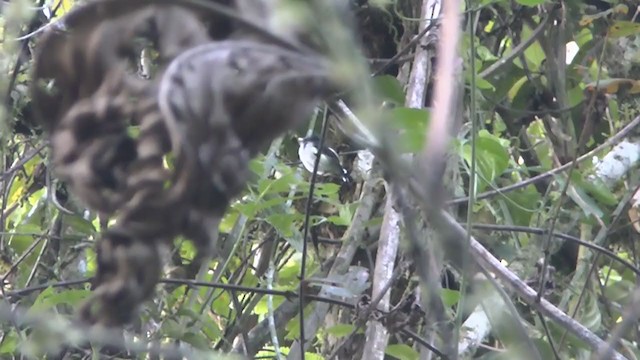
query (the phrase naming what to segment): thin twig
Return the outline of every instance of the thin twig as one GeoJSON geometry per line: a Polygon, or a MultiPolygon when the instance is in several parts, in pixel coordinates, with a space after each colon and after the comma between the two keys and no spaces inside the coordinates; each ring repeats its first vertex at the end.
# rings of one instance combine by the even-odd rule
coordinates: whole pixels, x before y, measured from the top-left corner
{"type": "MultiPolygon", "coordinates": [[[[523,188],[536,182],[540,181],[567,170],[572,166],[573,162],[570,162],[563,165],[518,183],[510,185],[497,189],[489,191],[476,195],[476,200],[486,199],[498,195],[502,195],[508,192],[523,188]]],[[[636,118],[614,135],[610,137],[603,143],[595,148],[591,151],[577,158],[575,162],[580,163],[586,160],[591,160],[596,154],[605,149],[618,143],[630,134],[640,123],[640,116],[636,117],[636,118]]],[[[462,197],[446,201],[446,205],[461,204],[467,202],[470,197],[462,197]]]]}
{"type": "Polygon", "coordinates": [[[302,257],[301,262],[299,292],[300,296],[299,309],[300,333],[300,348],[303,360],[304,359],[305,349],[305,334],[304,329],[305,325],[304,316],[304,292],[307,285],[305,279],[307,249],[311,212],[312,211],[313,197],[319,164],[321,157],[321,150],[324,145],[328,123],[327,108],[325,108],[325,112],[320,137],[318,153],[315,159],[314,166],[310,181],[309,190],[306,207],[304,220],[303,233],[302,257]]]}

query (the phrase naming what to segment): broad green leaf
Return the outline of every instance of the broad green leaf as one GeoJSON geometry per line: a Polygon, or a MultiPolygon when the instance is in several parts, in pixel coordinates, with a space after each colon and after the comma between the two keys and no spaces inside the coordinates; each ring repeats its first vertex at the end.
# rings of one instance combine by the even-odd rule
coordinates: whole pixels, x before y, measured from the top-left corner
{"type": "Polygon", "coordinates": [[[197,312],[192,308],[189,308],[185,306],[179,308],[175,313],[176,316],[186,318],[190,320],[194,320],[196,321],[201,320],[201,314],[197,312]]]}
{"type": "Polygon", "coordinates": [[[183,335],[182,340],[192,345],[196,348],[201,350],[208,349],[210,348],[210,344],[207,338],[203,337],[202,332],[197,331],[199,332],[187,332],[183,335]]]}
{"type": "Polygon", "coordinates": [[[235,207],[243,214],[249,218],[254,218],[259,212],[274,206],[283,204],[288,200],[284,197],[279,196],[275,196],[270,199],[263,199],[259,201],[245,202],[236,204],[235,207]]]}
{"type": "Polygon", "coordinates": [[[212,303],[212,308],[216,314],[225,314],[229,312],[231,301],[232,303],[229,293],[226,291],[220,291],[216,292],[216,296],[214,301],[212,303]]]}
{"type": "MultiPolygon", "coordinates": [[[[542,62],[546,57],[544,51],[538,41],[534,41],[528,48],[524,50],[524,56],[528,63],[530,71],[534,71],[539,69],[542,62]]],[[[523,39],[530,37],[532,33],[532,29],[524,25],[522,35],[521,35],[523,39]]]]}
{"type": "Polygon", "coordinates": [[[266,221],[274,227],[284,238],[290,238],[293,234],[296,221],[302,219],[302,214],[297,213],[293,214],[274,213],[266,217],[266,221]]]}
{"type": "Polygon", "coordinates": [[[197,251],[194,245],[191,241],[188,241],[184,238],[180,237],[174,241],[178,244],[179,244],[180,254],[182,258],[191,259],[193,259],[197,251]]]}
{"type": "Polygon", "coordinates": [[[529,6],[531,7],[539,5],[544,3],[548,0],[516,0],[516,2],[522,5],[529,6]]]}
{"type": "Polygon", "coordinates": [[[239,215],[238,211],[232,206],[226,211],[224,216],[222,220],[221,221],[219,228],[221,232],[223,232],[227,233],[231,232],[238,219],[239,215]]]}
{"type": "MultiPolygon", "coordinates": [[[[587,193],[583,188],[574,185],[570,185],[567,191],[567,195],[581,208],[583,212],[586,216],[593,215],[597,218],[601,218],[605,215],[603,211],[593,199],[587,193]]],[[[566,181],[562,176],[557,175],[553,177],[559,182],[561,188],[563,187],[566,181]]]]}
{"type": "Polygon", "coordinates": [[[335,337],[342,337],[347,336],[351,334],[355,328],[356,327],[352,324],[338,324],[326,329],[327,333],[335,337]]]}
{"type": "Polygon", "coordinates": [[[14,230],[14,234],[10,237],[8,245],[17,253],[20,254],[27,250],[32,243],[37,240],[42,232],[42,228],[39,224],[31,223],[27,223],[17,226],[14,230]]]}
{"type": "Polygon", "coordinates": [[[258,182],[258,192],[262,195],[278,193],[289,193],[291,186],[295,181],[295,173],[290,173],[288,174],[283,174],[280,178],[276,179],[263,179],[258,182]]]}
{"type": "Polygon", "coordinates": [[[487,47],[482,45],[478,45],[477,47],[476,45],[476,53],[479,58],[483,61],[493,61],[498,60],[498,56],[497,58],[487,47]]]}
{"type": "Polygon", "coordinates": [[[5,334],[5,335],[2,339],[2,343],[0,343],[0,354],[9,354],[14,355],[17,353],[17,349],[19,338],[16,332],[12,330],[5,334]]]}
{"type": "MultiPolygon", "coordinates": [[[[490,102],[497,103],[506,96],[517,80],[527,76],[526,75],[525,71],[520,67],[513,63],[511,63],[504,66],[500,72],[493,73],[493,74],[484,78],[488,81],[496,88],[491,91],[486,90],[482,93],[493,101],[490,102]]],[[[494,63],[488,63],[480,69],[477,70],[479,74],[494,63]]]]}
{"type": "Polygon", "coordinates": [[[51,8],[54,9],[58,9],[54,18],[59,18],[64,15],[71,10],[75,3],[75,0],[55,0],[51,8]]]}
{"type": "MultiPolygon", "coordinates": [[[[631,297],[635,288],[635,284],[631,281],[625,280],[621,280],[613,282],[610,281],[604,289],[604,294],[609,301],[621,303],[627,303],[632,300],[631,297]]],[[[606,273],[605,275],[600,277],[606,277],[606,273]]]]}
{"type": "MultiPolygon", "coordinates": [[[[340,189],[340,185],[333,183],[318,183],[315,185],[314,192],[314,196],[327,196],[336,195],[338,194],[340,189]]],[[[304,193],[308,194],[308,190],[309,188],[308,185],[305,189],[304,193]]]]}
{"type": "MultiPolygon", "coordinates": [[[[285,335],[285,339],[292,340],[299,338],[300,321],[299,314],[298,314],[288,322],[286,326],[287,334],[285,335]]],[[[303,313],[305,317],[310,316],[314,309],[313,303],[305,306],[303,313]]]]}
{"type": "MultiPolygon", "coordinates": [[[[260,300],[256,305],[253,312],[257,315],[267,315],[268,313],[268,308],[267,297],[265,296],[260,299],[260,300]]],[[[273,308],[274,310],[279,306],[286,300],[284,297],[280,296],[275,296],[272,298],[273,304],[273,308]]]]}
{"type": "Polygon", "coordinates": [[[86,250],[85,248],[86,264],[86,271],[85,276],[92,276],[96,273],[97,265],[97,257],[95,251],[91,248],[87,248],[86,250]]]}
{"type": "Polygon", "coordinates": [[[609,27],[608,32],[608,36],[611,38],[625,37],[640,34],[640,23],[633,22],[629,21],[616,21],[609,27]]]}
{"type": "Polygon", "coordinates": [[[294,232],[292,236],[285,238],[285,241],[290,245],[298,252],[302,252],[303,248],[303,236],[302,232],[296,229],[294,232]]]}
{"type": "Polygon", "coordinates": [[[264,155],[260,155],[260,156],[255,158],[250,161],[249,166],[250,170],[257,175],[260,176],[265,173],[264,159],[265,161],[264,155]]]}
{"type": "MultiPolygon", "coordinates": [[[[476,76],[475,81],[476,87],[481,90],[492,90],[496,88],[488,81],[478,76],[476,76]]],[[[470,83],[470,78],[469,81],[470,83]]]]}
{"type": "Polygon", "coordinates": [[[73,307],[78,305],[90,295],[90,291],[85,289],[66,289],[58,291],[51,287],[49,287],[39,294],[31,308],[28,311],[29,314],[33,314],[36,312],[50,309],[58,305],[63,304],[73,307]]]}
{"type": "Polygon", "coordinates": [[[69,306],[76,307],[82,303],[90,294],[90,290],[86,289],[66,289],[62,290],[58,290],[57,294],[51,296],[48,300],[49,304],[52,305],[64,304],[69,306]]]}
{"type": "Polygon", "coordinates": [[[186,331],[186,326],[183,322],[179,322],[173,319],[165,319],[162,323],[161,333],[165,336],[171,338],[178,339],[182,338],[186,331]]]}
{"type": "Polygon", "coordinates": [[[529,185],[523,189],[506,194],[507,199],[505,199],[505,203],[513,221],[514,225],[525,226],[531,226],[531,219],[534,214],[536,209],[539,207],[538,202],[540,200],[541,196],[533,185],[529,185]]]}
{"type": "Polygon", "coordinates": [[[423,148],[427,126],[429,122],[430,114],[427,110],[401,107],[391,109],[392,118],[393,116],[392,126],[399,130],[399,138],[397,143],[399,144],[399,150],[405,153],[412,152],[418,152],[423,148]]]}
{"type": "Polygon", "coordinates": [[[577,105],[584,100],[584,92],[583,88],[579,85],[578,85],[568,91],[568,97],[569,103],[568,105],[572,107],[577,105]]]}
{"type": "Polygon", "coordinates": [[[377,90],[378,94],[382,96],[386,101],[391,101],[396,104],[403,104],[405,96],[403,87],[397,78],[389,75],[381,75],[373,78],[373,87],[377,90]]]}
{"type": "Polygon", "coordinates": [[[575,36],[575,40],[579,47],[582,49],[583,45],[585,45],[585,44],[593,39],[593,33],[588,29],[583,29],[575,36]]]}
{"type": "Polygon", "coordinates": [[[582,189],[595,198],[598,202],[608,206],[614,206],[618,204],[618,200],[616,195],[610,190],[608,186],[601,181],[595,181],[591,180],[587,181],[580,173],[573,172],[571,179],[573,185],[577,187],[582,189]]]}
{"type": "Polygon", "coordinates": [[[46,289],[41,292],[40,293],[35,300],[32,306],[29,310],[30,311],[38,310],[42,308],[47,308],[47,307],[46,303],[48,298],[52,296],[55,292],[55,289],[52,287],[47,287],[46,289]]]}
{"type": "Polygon", "coordinates": [[[297,285],[298,278],[300,271],[300,261],[293,258],[289,261],[288,261],[278,273],[278,281],[280,285],[297,285]]]}
{"type": "Polygon", "coordinates": [[[10,188],[9,193],[7,200],[8,200],[8,205],[10,206],[21,199],[24,195],[26,191],[26,181],[21,177],[16,177],[12,183],[10,188]]]}
{"type": "Polygon", "coordinates": [[[404,344],[395,344],[387,346],[384,353],[396,359],[401,360],[415,360],[419,358],[419,353],[409,346],[404,344]]]}
{"type": "Polygon", "coordinates": [[[324,357],[318,354],[309,352],[305,352],[305,359],[308,360],[326,360],[324,357]]]}
{"type": "Polygon", "coordinates": [[[519,92],[522,87],[526,82],[527,84],[528,78],[524,76],[518,79],[513,85],[508,92],[508,95],[509,99],[513,100],[519,92]]]}
{"type": "Polygon", "coordinates": [[[201,329],[203,331],[207,338],[211,340],[218,339],[223,335],[222,331],[219,326],[217,322],[209,320],[207,320],[203,322],[201,329]]]}
{"type": "Polygon", "coordinates": [[[460,292],[455,290],[447,289],[442,289],[441,293],[441,297],[445,306],[450,307],[458,303],[460,296],[460,292]]]}
{"type": "Polygon", "coordinates": [[[599,332],[602,328],[602,314],[598,305],[598,297],[595,295],[586,295],[583,299],[580,309],[581,315],[579,320],[581,324],[582,324],[592,331],[599,332]]]}
{"type": "Polygon", "coordinates": [[[86,220],[82,217],[75,215],[70,216],[65,216],[64,220],[70,227],[75,233],[77,233],[88,236],[96,235],[96,229],[91,221],[86,220]]]}
{"type": "MultiPolygon", "coordinates": [[[[478,187],[477,191],[482,191],[507,169],[509,161],[509,156],[507,151],[503,146],[499,138],[491,134],[483,129],[478,135],[476,142],[476,159],[477,169],[480,175],[477,182],[478,187]]],[[[463,157],[469,166],[471,165],[472,155],[471,146],[470,142],[463,146],[463,157]]]]}

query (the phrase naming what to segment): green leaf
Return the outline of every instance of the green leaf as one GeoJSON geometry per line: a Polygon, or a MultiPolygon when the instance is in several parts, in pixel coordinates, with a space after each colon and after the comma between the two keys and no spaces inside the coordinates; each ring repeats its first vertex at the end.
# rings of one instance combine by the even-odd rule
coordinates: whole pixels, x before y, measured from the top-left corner
{"type": "Polygon", "coordinates": [[[326,219],[332,223],[339,226],[349,226],[352,222],[353,216],[358,204],[355,203],[351,204],[345,204],[339,207],[339,216],[330,216],[326,219]]]}
{"type": "Polygon", "coordinates": [[[237,221],[239,216],[237,209],[230,207],[229,209],[225,214],[221,221],[219,228],[221,232],[223,232],[227,233],[231,232],[237,221]]]}
{"type": "MultiPolygon", "coordinates": [[[[475,84],[478,89],[483,90],[492,90],[496,88],[488,81],[478,76],[476,76],[475,80],[475,84]]],[[[470,82],[470,79],[467,81],[470,82]]]]}
{"type": "Polygon", "coordinates": [[[548,0],[516,0],[516,2],[522,5],[527,6],[533,7],[534,6],[540,5],[546,2],[548,0]]]}
{"type": "Polygon", "coordinates": [[[75,4],[75,0],[56,0],[51,6],[52,9],[58,9],[58,10],[55,17],[56,19],[61,17],[71,10],[72,8],[75,4]]]}
{"type": "Polygon", "coordinates": [[[398,143],[400,148],[399,150],[404,153],[417,152],[423,148],[427,126],[429,122],[430,114],[426,109],[420,109],[400,107],[391,110],[393,121],[392,126],[399,130],[399,136],[398,143]]]}
{"type": "Polygon", "coordinates": [[[288,261],[278,273],[278,280],[279,284],[284,285],[298,285],[298,278],[300,271],[300,261],[293,258],[288,261]]]}
{"type": "MultiPolygon", "coordinates": [[[[267,315],[268,313],[268,309],[267,296],[263,296],[260,300],[256,305],[254,309],[253,313],[257,315],[267,315]]],[[[279,306],[286,300],[284,297],[278,296],[274,296],[272,300],[273,300],[273,308],[274,310],[279,306]]]]}
{"type": "Polygon", "coordinates": [[[228,291],[222,291],[216,293],[215,299],[212,303],[212,309],[215,313],[220,314],[225,314],[229,312],[231,302],[232,302],[228,291]]]}
{"type": "Polygon", "coordinates": [[[326,329],[327,333],[335,337],[342,337],[347,336],[351,334],[355,328],[356,327],[352,324],[338,324],[326,329]]]}
{"type": "MultiPolygon", "coordinates": [[[[285,328],[287,332],[284,339],[292,340],[297,339],[299,335],[300,323],[299,313],[298,315],[291,319],[287,324],[285,328]]],[[[315,307],[311,304],[305,306],[303,313],[305,318],[313,312],[314,308],[315,307]]]]}
{"type": "Polygon", "coordinates": [[[446,307],[450,307],[458,303],[460,296],[460,292],[458,291],[453,290],[449,289],[442,289],[441,293],[441,297],[446,307]]]}
{"type": "Polygon", "coordinates": [[[58,292],[53,288],[49,287],[40,293],[32,306],[27,312],[32,315],[42,310],[47,310],[61,304],[65,304],[73,307],[78,305],[90,295],[90,291],[85,289],[75,289],[65,290],[58,292]]]}
{"type": "Polygon", "coordinates": [[[419,353],[409,346],[404,344],[395,344],[387,346],[385,350],[386,354],[394,358],[401,360],[414,360],[419,358],[419,353]]]}
{"type": "Polygon", "coordinates": [[[480,45],[475,47],[476,53],[479,58],[483,61],[493,61],[498,60],[498,56],[497,58],[486,46],[480,45]]]}
{"type": "Polygon", "coordinates": [[[215,321],[208,320],[203,322],[201,329],[207,338],[211,340],[218,339],[223,335],[222,331],[219,326],[215,321]]]}
{"type": "Polygon", "coordinates": [[[509,90],[507,94],[508,94],[509,99],[514,100],[519,93],[523,86],[523,85],[527,84],[528,80],[527,76],[522,76],[517,80],[509,90]]]}
{"type": "MultiPolygon", "coordinates": [[[[567,191],[567,195],[581,208],[583,212],[586,216],[593,215],[597,218],[601,218],[604,216],[604,212],[582,187],[579,187],[574,185],[570,185],[567,191]]],[[[567,181],[561,176],[556,174],[555,178],[558,182],[561,189],[567,181]]]]}
{"type": "Polygon", "coordinates": [[[640,24],[635,22],[627,21],[617,21],[612,24],[608,30],[608,34],[610,38],[614,38],[631,36],[633,35],[640,34],[640,24]]]}
{"type": "Polygon", "coordinates": [[[277,179],[263,179],[258,182],[258,192],[262,195],[278,193],[288,193],[290,190],[292,184],[295,180],[295,173],[290,173],[288,174],[282,174],[282,176],[277,179]]]}
{"type": "MultiPolygon", "coordinates": [[[[528,47],[524,51],[524,55],[531,72],[539,69],[542,61],[546,59],[546,55],[539,42],[535,41],[528,47]]],[[[523,27],[522,35],[522,39],[530,37],[533,31],[527,26],[523,27]]],[[[515,62],[519,63],[519,60],[515,61],[515,62]]]]}
{"type": "Polygon", "coordinates": [[[260,155],[260,156],[255,158],[250,161],[249,166],[250,170],[257,175],[260,176],[265,172],[264,161],[265,160],[264,155],[260,155]]]}
{"type": "MultiPolygon", "coordinates": [[[[626,280],[618,280],[620,281],[611,282],[604,288],[604,293],[610,301],[613,301],[621,303],[626,303],[632,300],[631,297],[635,288],[634,282],[626,280]]],[[[603,273],[607,273],[605,271],[603,268],[603,273]]]]}
{"type": "MultiPolygon", "coordinates": [[[[476,158],[477,170],[480,176],[477,181],[477,191],[481,192],[507,169],[509,162],[509,155],[507,150],[502,144],[500,138],[496,137],[485,130],[481,130],[476,140],[476,158]]],[[[462,156],[469,166],[471,166],[472,154],[471,147],[471,143],[467,143],[463,148],[462,156]]]]}
{"type": "Polygon", "coordinates": [[[161,333],[165,336],[169,338],[179,339],[183,337],[183,336],[186,331],[186,325],[173,319],[165,319],[162,324],[161,333]]]}
{"type": "Polygon", "coordinates": [[[96,229],[91,221],[86,220],[82,217],[75,215],[67,216],[64,218],[66,222],[74,232],[84,235],[89,236],[96,234],[96,229]]]}
{"type": "Polygon", "coordinates": [[[405,96],[403,87],[397,78],[389,75],[381,75],[373,78],[373,87],[377,90],[378,94],[382,96],[386,101],[390,101],[396,104],[403,104],[405,96]]]}
{"type": "Polygon", "coordinates": [[[15,252],[20,254],[27,250],[32,243],[38,238],[38,234],[42,233],[42,229],[40,225],[31,223],[26,223],[18,226],[14,229],[15,233],[10,237],[9,241],[9,245],[15,252]]]}
{"type": "Polygon", "coordinates": [[[506,196],[509,200],[505,201],[508,210],[514,225],[526,226],[530,225],[531,218],[534,214],[534,211],[538,206],[537,202],[540,200],[541,196],[532,184],[523,189],[506,194],[506,196]]]}
{"type": "Polygon", "coordinates": [[[602,325],[602,314],[598,305],[598,297],[595,295],[588,295],[583,298],[583,303],[580,308],[581,312],[582,312],[579,320],[581,324],[582,324],[589,329],[594,332],[598,332],[603,329],[602,325]]]}
{"type": "Polygon", "coordinates": [[[183,341],[192,345],[196,348],[201,350],[205,349],[209,349],[210,347],[209,341],[203,336],[201,332],[196,333],[192,332],[186,332],[182,338],[183,341]]]}
{"type": "Polygon", "coordinates": [[[569,105],[570,107],[576,106],[581,103],[584,99],[584,92],[583,88],[579,85],[571,89],[567,92],[569,105]]]}
{"type": "Polygon", "coordinates": [[[324,360],[326,359],[322,356],[318,354],[309,352],[305,352],[305,356],[304,358],[308,360],[324,360]]]}
{"type": "MultiPolygon", "coordinates": [[[[318,183],[315,185],[314,192],[314,197],[317,196],[325,196],[329,197],[332,195],[336,195],[338,194],[340,189],[340,185],[333,183],[318,183]]],[[[309,188],[308,186],[304,189],[306,194],[308,194],[308,190],[309,188]]]]}
{"type": "Polygon", "coordinates": [[[10,354],[15,355],[17,350],[18,341],[19,339],[17,334],[14,330],[9,332],[5,334],[0,345],[0,354],[10,354]]]}
{"type": "Polygon", "coordinates": [[[26,182],[23,178],[18,176],[12,183],[9,192],[7,199],[9,205],[11,205],[20,200],[20,199],[25,193],[26,182]]]}
{"type": "Polygon", "coordinates": [[[573,185],[582,189],[594,197],[596,201],[605,205],[610,206],[614,206],[618,204],[618,200],[615,194],[610,191],[609,187],[600,180],[596,181],[588,181],[579,173],[573,172],[571,179],[573,185]]]}
{"type": "Polygon", "coordinates": [[[266,221],[274,227],[284,238],[288,238],[294,235],[294,225],[297,220],[302,220],[302,215],[298,213],[293,214],[279,213],[275,213],[267,216],[266,221]]]}
{"type": "Polygon", "coordinates": [[[259,201],[253,200],[249,202],[236,203],[234,206],[236,209],[249,218],[254,218],[261,211],[277,205],[283,204],[288,200],[284,197],[279,196],[275,196],[269,199],[263,199],[259,201]]]}

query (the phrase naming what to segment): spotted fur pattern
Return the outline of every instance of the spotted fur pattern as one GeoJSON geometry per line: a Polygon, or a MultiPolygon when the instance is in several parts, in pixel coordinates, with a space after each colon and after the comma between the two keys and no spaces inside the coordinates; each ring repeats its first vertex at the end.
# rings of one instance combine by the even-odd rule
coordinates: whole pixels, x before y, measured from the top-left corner
{"type": "Polygon", "coordinates": [[[34,65],[32,96],[41,122],[49,134],[55,172],[88,207],[116,219],[115,225],[106,230],[97,242],[97,267],[92,296],[80,310],[82,321],[110,326],[119,326],[130,321],[137,307],[152,295],[161,273],[160,247],[168,245],[179,235],[190,237],[201,252],[215,252],[212,234],[230,201],[242,191],[249,176],[248,164],[252,156],[275,138],[308,118],[317,102],[332,89],[328,79],[328,64],[322,57],[236,36],[230,31],[227,39],[212,41],[203,22],[208,16],[175,6],[149,5],[149,1],[110,0],[91,3],[67,15],[66,30],[56,29],[48,32],[40,41],[34,65]],[[128,66],[138,50],[134,38],[149,37],[156,45],[162,63],[158,76],[149,80],[138,77],[128,66]],[[139,134],[134,136],[127,129],[132,125],[139,125],[139,134]],[[167,155],[173,160],[173,167],[164,166],[167,155]]]}

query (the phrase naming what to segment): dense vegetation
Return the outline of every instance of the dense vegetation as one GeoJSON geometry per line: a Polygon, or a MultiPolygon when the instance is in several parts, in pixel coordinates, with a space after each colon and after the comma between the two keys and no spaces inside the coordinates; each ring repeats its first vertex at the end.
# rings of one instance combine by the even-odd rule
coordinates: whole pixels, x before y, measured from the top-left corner
{"type": "MultiPolygon", "coordinates": [[[[317,52],[319,67],[325,58],[343,65],[330,68],[343,89],[316,107],[313,117],[275,137],[272,112],[242,124],[244,133],[276,138],[251,150],[250,175],[223,213],[214,258],[196,281],[203,243],[180,232],[165,234],[171,246],[156,255],[165,262],[159,281],[137,309],[135,300],[95,316],[103,324],[124,322],[107,330],[74,321],[92,294],[91,285],[98,270],[96,246],[123,219],[122,210],[100,209],[67,180],[80,168],[63,168],[51,151],[52,122],[85,93],[56,98],[35,91],[43,71],[76,85],[109,63],[101,57],[110,37],[122,42],[135,19],[103,14],[104,23],[74,19],[67,30],[76,37],[46,53],[41,41],[86,0],[18,0],[0,3],[3,107],[0,113],[0,198],[1,358],[33,358],[111,356],[117,358],[171,357],[206,358],[220,354],[244,355],[250,358],[300,358],[300,337],[304,336],[304,358],[433,358],[534,359],[638,358],[640,342],[640,256],[636,240],[640,238],[640,178],[635,170],[640,159],[640,6],[632,0],[589,1],[501,0],[468,0],[461,9],[459,40],[443,38],[439,1],[420,0],[334,1],[340,10],[305,18],[304,8],[325,9],[314,1],[281,0],[277,21],[261,20],[282,38],[298,40],[317,52]],[[296,138],[313,132],[339,152],[354,181],[343,185],[336,179],[312,175],[299,166],[296,138]],[[451,109],[438,102],[438,79],[449,79],[446,69],[453,67],[451,109]],[[436,130],[451,134],[446,156],[438,156],[436,130]],[[458,50],[455,62],[439,62],[446,47],[458,50]],[[450,122],[441,128],[439,113],[450,122]]],[[[154,31],[160,45],[138,41],[124,57],[131,57],[131,77],[150,85],[164,72],[162,47],[172,42],[187,47],[200,41],[254,35],[232,16],[251,18],[251,1],[209,0],[236,15],[200,12],[195,23],[169,18],[154,31]],[[195,34],[180,42],[170,35],[195,34]],[[191,29],[203,24],[203,34],[191,29]]],[[[205,201],[218,198],[206,192],[205,169],[189,178],[189,196],[205,201]]],[[[199,130],[188,130],[185,144],[215,140],[199,130]]],[[[144,137],[144,127],[132,121],[125,129],[135,141],[144,137]]],[[[176,149],[161,162],[166,169],[181,169],[176,149]]],[[[203,103],[213,102],[205,90],[189,94],[203,103]]],[[[276,113],[291,116],[293,105],[284,100],[276,113]]],[[[212,76],[216,68],[200,70],[194,78],[212,76]]]]}

